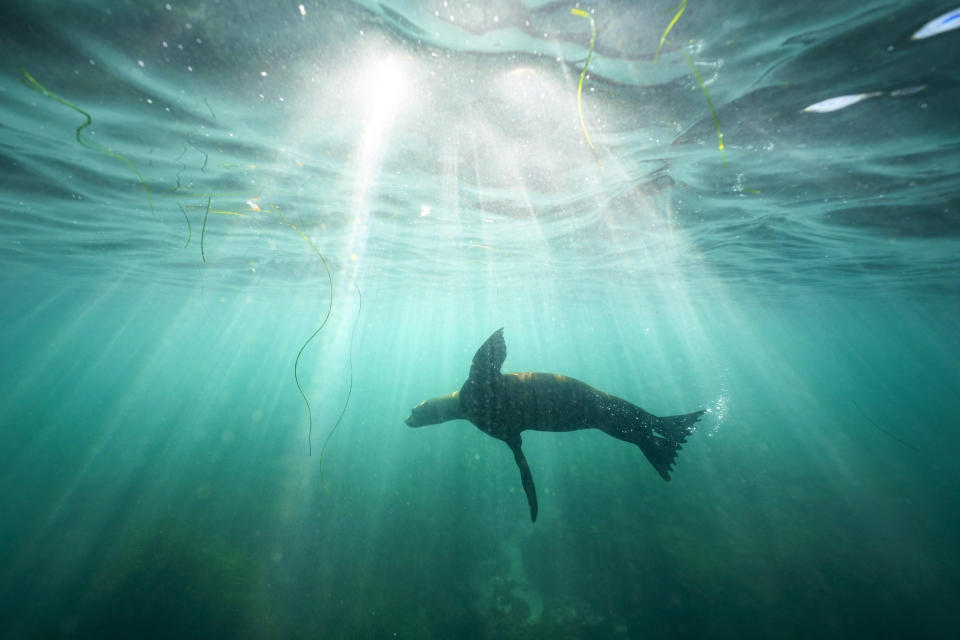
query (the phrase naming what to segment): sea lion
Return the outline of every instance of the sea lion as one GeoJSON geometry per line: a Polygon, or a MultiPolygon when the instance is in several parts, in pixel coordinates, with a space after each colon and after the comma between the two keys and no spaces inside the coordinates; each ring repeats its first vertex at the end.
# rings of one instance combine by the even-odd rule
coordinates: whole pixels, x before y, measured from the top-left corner
{"type": "Polygon", "coordinates": [[[531,372],[502,374],[500,370],[507,355],[502,328],[492,334],[474,355],[467,380],[459,391],[425,401],[414,407],[405,421],[409,427],[420,427],[465,418],[485,433],[506,443],[513,453],[529,503],[531,520],[536,522],[538,506],[533,478],[522,449],[521,432],[527,429],[558,432],[595,428],[614,437],[637,445],[664,480],[670,481],[670,473],[678,452],[704,411],[666,417],[658,417],[627,401],[595,389],[578,380],[561,375],[531,372]]]}

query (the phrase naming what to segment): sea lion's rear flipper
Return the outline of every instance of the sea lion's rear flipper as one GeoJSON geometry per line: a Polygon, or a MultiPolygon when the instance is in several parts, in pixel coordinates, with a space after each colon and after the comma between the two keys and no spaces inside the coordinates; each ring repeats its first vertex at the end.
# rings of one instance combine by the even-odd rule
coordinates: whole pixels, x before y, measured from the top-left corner
{"type": "Polygon", "coordinates": [[[700,410],[687,414],[663,417],[656,417],[652,424],[653,430],[665,438],[681,444],[685,441],[688,435],[693,432],[695,424],[705,412],[705,410],[700,410]]]}
{"type": "Polygon", "coordinates": [[[469,378],[479,382],[500,374],[500,370],[506,357],[506,347],[503,335],[503,327],[492,334],[477,351],[472,361],[469,378]]]}
{"type": "Polygon", "coordinates": [[[665,481],[669,481],[672,468],[678,453],[689,434],[694,430],[694,425],[705,411],[701,410],[691,413],[677,416],[659,417],[654,416],[651,424],[652,430],[644,429],[633,432],[631,440],[638,445],[644,454],[665,481]]]}
{"type": "Polygon", "coordinates": [[[521,447],[522,445],[521,439],[518,436],[515,440],[507,441],[514,455],[516,463],[519,468],[523,487],[527,497],[530,509],[531,521],[536,522],[538,511],[538,506],[536,492],[534,482],[528,464],[521,447]]]}

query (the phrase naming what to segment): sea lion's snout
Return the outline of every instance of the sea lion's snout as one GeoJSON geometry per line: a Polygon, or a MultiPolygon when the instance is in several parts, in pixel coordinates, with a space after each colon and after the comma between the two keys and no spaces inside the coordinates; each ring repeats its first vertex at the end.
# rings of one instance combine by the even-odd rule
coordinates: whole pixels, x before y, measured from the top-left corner
{"type": "Polygon", "coordinates": [[[427,400],[414,407],[404,422],[411,427],[419,427],[441,423],[449,420],[458,419],[463,417],[459,402],[459,395],[457,391],[447,395],[427,400]]]}
{"type": "Polygon", "coordinates": [[[405,420],[405,424],[410,427],[419,427],[431,423],[426,419],[429,412],[426,408],[427,402],[422,402],[412,409],[410,415],[405,420]]]}

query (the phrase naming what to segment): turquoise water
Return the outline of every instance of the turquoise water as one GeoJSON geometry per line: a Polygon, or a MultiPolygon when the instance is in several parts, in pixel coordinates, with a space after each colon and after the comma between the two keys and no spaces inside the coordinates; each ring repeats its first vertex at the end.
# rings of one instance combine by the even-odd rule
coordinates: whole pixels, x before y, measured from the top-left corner
{"type": "Polygon", "coordinates": [[[597,32],[578,107],[577,90],[591,41],[591,21],[563,4],[536,2],[279,2],[63,3],[7,1],[0,13],[0,294],[0,637],[392,638],[947,637],[960,621],[960,485],[955,458],[960,390],[960,119],[960,30],[921,30],[955,6],[939,2],[688,4],[652,61],[676,3],[601,2],[591,5],[597,32]],[[414,404],[461,387],[478,345],[501,326],[509,349],[504,370],[565,373],[663,416],[707,409],[666,484],[635,447],[594,430],[524,433],[524,448],[539,489],[540,517],[532,524],[510,449],[463,421],[411,430],[402,423],[414,404]]]}

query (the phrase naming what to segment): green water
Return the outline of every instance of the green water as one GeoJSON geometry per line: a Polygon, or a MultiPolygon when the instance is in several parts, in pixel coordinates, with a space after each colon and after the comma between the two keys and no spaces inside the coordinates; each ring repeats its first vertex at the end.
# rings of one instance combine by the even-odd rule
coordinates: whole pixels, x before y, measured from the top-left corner
{"type": "Polygon", "coordinates": [[[173,4],[9,2],[0,15],[0,268],[0,638],[507,638],[948,637],[958,625],[960,484],[955,462],[960,384],[957,30],[918,40],[910,36],[952,6],[922,2],[825,9],[757,2],[738,10],[689,4],[653,67],[652,54],[676,7],[669,3],[597,4],[597,43],[584,84],[584,120],[598,153],[585,144],[575,93],[590,37],[589,24],[565,5],[493,3],[191,3],[173,4]],[[479,344],[502,326],[508,350],[504,371],[544,371],[572,376],[662,416],[707,409],[665,483],[635,446],[593,430],[524,433],[524,449],[539,491],[539,518],[533,524],[510,449],[463,420],[411,430],[402,421],[417,402],[460,388],[479,344]],[[714,120],[682,52],[696,63],[723,125],[725,157],[719,155],[714,120]],[[827,97],[882,92],[833,113],[802,111],[827,97]],[[21,81],[25,71],[49,93],[21,81]]]}

